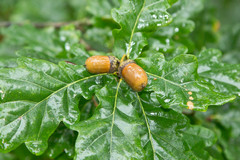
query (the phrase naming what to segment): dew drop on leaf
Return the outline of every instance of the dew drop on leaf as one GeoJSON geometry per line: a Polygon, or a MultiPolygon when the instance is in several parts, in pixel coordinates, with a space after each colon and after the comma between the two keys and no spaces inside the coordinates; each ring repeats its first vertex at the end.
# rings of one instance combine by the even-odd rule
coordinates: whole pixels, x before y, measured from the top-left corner
{"type": "Polygon", "coordinates": [[[168,39],[166,39],[166,44],[169,45],[170,44],[170,40],[168,39]]]}
{"type": "Polygon", "coordinates": [[[96,81],[95,79],[96,84],[100,84],[101,82],[101,77],[96,77],[96,81]]]}
{"type": "Polygon", "coordinates": [[[5,96],[5,94],[1,89],[0,91],[1,99],[3,100],[5,96]]]}
{"type": "Polygon", "coordinates": [[[179,32],[179,28],[175,28],[175,32],[179,32]]]}
{"type": "Polygon", "coordinates": [[[66,39],[66,37],[65,36],[61,36],[60,39],[61,41],[65,41],[66,39]]]}
{"type": "Polygon", "coordinates": [[[65,48],[68,52],[70,49],[70,44],[69,43],[65,43],[65,48]]]}
{"type": "Polygon", "coordinates": [[[164,102],[166,103],[170,102],[170,99],[165,99],[164,102]]]}

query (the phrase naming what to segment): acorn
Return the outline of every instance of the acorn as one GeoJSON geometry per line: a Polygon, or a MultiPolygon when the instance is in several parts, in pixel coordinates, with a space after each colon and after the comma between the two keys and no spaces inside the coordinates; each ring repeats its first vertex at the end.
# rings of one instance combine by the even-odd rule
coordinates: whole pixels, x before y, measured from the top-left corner
{"type": "Polygon", "coordinates": [[[138,65],[132,60],[126,60],[120,64],[119,71],[120,76],[126,81],[126,82],[134,91],[139,92],[143,90],[146,86],[148,82],[148,78],[146,72],[138,65]]]}
{"type": "Polygon", "coordinates": [[[89,72],[94,74],[103,73],[113,73],[118,70],[119,62],[119,61],[116,57],[112,56],[106,56],[98,55],[96,56],[92,56],[87,59],[85,63],[85,66],[88,71],[89,72]]]}

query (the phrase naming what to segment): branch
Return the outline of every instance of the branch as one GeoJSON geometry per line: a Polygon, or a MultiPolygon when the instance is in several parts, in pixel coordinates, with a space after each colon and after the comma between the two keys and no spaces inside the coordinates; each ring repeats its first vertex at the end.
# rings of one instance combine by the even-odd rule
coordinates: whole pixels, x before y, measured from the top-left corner
{"type": "Polygon", "coordinates": [[[39,23],[41,22],[24,23],[20,23],[8,22],[9,21],[5,22],[0,22],[0,27],[8,27],[12,25],[17,25],[21,26],[27,24],[31,24],[37,28],[41,28],[50,27],[59,28],[63,26],[70,25],[70,24],[74,25],[77,29],[84,30],[84,27],[87,26],[91,25],[91,23],[89,21],[85,20],[81,21],[77,21],[67,22],[45,22],[39,23]]]}

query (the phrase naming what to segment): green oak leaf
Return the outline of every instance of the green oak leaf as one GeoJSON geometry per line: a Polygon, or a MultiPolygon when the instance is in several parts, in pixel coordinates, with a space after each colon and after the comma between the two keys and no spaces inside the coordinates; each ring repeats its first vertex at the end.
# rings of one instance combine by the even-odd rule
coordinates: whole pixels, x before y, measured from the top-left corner
{"type": "Polygon", "coordinates": [[[236,138],[240,136],[240,125],[239,127],[240,119],[240,109],[238,108],[231,108],[231,111],[230,109],[222,111],[221,113],[221,111],[213,116],[212,118],[217,121],[223,126],[227,129],[231,130],[231,137],[236,138]]]}
{"type": "Polygon", "coordinates": [[[203,11],[203,5],[204,1],[202,0],[194,1],[196,0],[180,0],[174,4],[169,10],[170,14],[171,14],[173,19],[172,23],[168,26],[166,27],[160,28],[160,30],[156,32],[158,35],[171,37],[175,35],[181,36],[182,35],[186,35],[190,33],[194,30],[195,26],[194,22],[191,20],[189,19],[195,16],[194,15],[198,14],[202,9],[203,11]]]}
{"type": "Polygon", "coordinates": [[[120,9],[112,9],[112,16],[115,21],[118,22],[121,28],[113,30],[113,35],[115,40],[114,49],[114,54],[119,58],[125,54],[132,59],[137,58],[139,54],[141,54],[143,47],[147,45],[147,39],[144,34],[147,32],[152,32],[156,30],[161,26],[165,26],[169,24],[172,19],[170,15],[166,10],[171,6],[171,4],[175,2],[175,0],[153,0],[149,1],[143,0],[132,0],[128,1],[124,1],[122,4],[120,9]]]}
{"type": "Polygon", "coordinates": [[[79,107],[81,114],[80,121],[82,121],[88,119],[92,116],[95,111],[96,108],[98,104],[98,102],[95,96],[93,96],[91,100],[87,100],[83,98],[80,99],[81,103],[79,103],[79,107]]]}
{"type": "Polygon", "coordinates": [[[240,121],[239,116],[240,118],[239,98],[232,103],[228,103],[220,107],[213,107],[213,106],[208,109],[208,112],[196,112],[195,118],[203,125],[215,132],[218,136],[218,140],[215,146],[212,146],[211,148],[212,156],[218,156],[213,158],[217,159],[226,159],[237,160],[239,157],[240,147],[239,149],[240,135],[240,127],[239,125],[240,121]],[[213,150],[214,148],[212,147],[215,147],[215,151],[213,150]]]}
{"type": "Polygon", "coordinates": [[[226,140],[222,138],[220,138],[220,141],[221,145],[224,149],[223,151],[225,155],[228,159],[234,160],[238,160],[239,158],[239,154],[240,150],[239,145],[240,141],[240,137],[239,136],[237,137],[232,138],[231,136],[228,140],[226,140]]]}
{"type": "Polygon", "coordinates": [[[49,145],[47,151],[46,150],[45,154],[52,159],[54,159],[63,153],[67,154],[69,158],[73,157],[75,151],[74,150],[75,141],[77,136],[76,132],[65,127],[64,124],[61,123],[54,133],[51,136],[48,141],[49,145]]]}
{"type": "Polygon", "coordinates": [[[147,159],[208,159],[209,157],[208,153],[204,149],[205,147],[210,146],[217,140],[213,132],[207,129],[200,126],[195,126],[189,125],[188,119],[182,114],[177,112],[170,109],[164,109],[154,102],[150,100],[150,94],[140,94],[140,96],[137,95],[137,98],[142,111],[142,120],[144,120],[145,126],[145,134],[142,135],[142,144],[146,151],[147,159]]]}
{"type": "Polygon", "coordinates": [[[200,77],[201,77],[210,83],[211,83],[216,87],[219,92],[225,93],[231,95],[236,95],[240,94],[240,65],[238,64],[230,64],[222,63],[220,59],[222,55],[220,51],[216,49],[206,49],[197,54],[199,65],[198,72],[200,77]]]}
{"type": "Polygon", "coordinates": [[[14,160],[17,158],[15,156],[9,153],[0,153],[0,159],[5,160],[14,160]]]}
{"type": "Polygon", "coordinates": [[[116,81],[101,89],[96,95],[100,103],[100,104],[92,117],[88,120],[83,121],[76,125],[71,127],[79,132],[75,147],[76,155],[75,159],[139,159],[143,159],[143,151],[141,147],[141,142],[140,137],[138,134],[138,127],[140,124],[139,118],[137,116],[137,112],[134,105],[132,105],[132,97],[136,95],[126,88],[126,84],[124,85],[121,80],[117,83],[116,81]]]}
{"type": "Polygon", "coordinates": [[[11,15],[11,20],[17,22],[21,22],[25,20],[36,22],[52,22],[67,21],[71,19],[72,14],[70,13],[69,12],[68,4],[63,0],[59,0],[59,3],[55,3],[55,1],[49,0],[36,1],[34,0],[29,0],[25,1],[20,1],[19,2],[15,4],[14,12],[11,15]]]}
{"type": "Polygon", "coordinates": [[[171,59],[175,56],[170,56],[175,54],[174,49],[178,47],[187,47],[189,53],[193,52],[194,46],[193,42],[188,38],[188,35],[194,30],[195,26],[195,24],[191,19],[203,9],[203,0],[197,0],[199,1],[191,0],[180,0],[174,4],[173,5],[168,11],[172,16],[172,23],[165,27],[159,28],[153,35],[149,40],[149,48],[159,51],[164,53],[168,59],[171,59]]]}
{"type": "Polygon", "coordinates": [[[71,127],[71,128],[79,132],[76,144],[76,154],[75,159],[140,159],[202,159],[210,157],[204,149],[204,147],[211,145],[215,140],[215,136],[211,131],[201,127],[192,127],[185,116],[177,112],[170,109],[165,109],[151,101],[150,94],[144,92],[139,94],[135,92],[130,91],[126,83],[121,81],[115,82],[102,88],[96,95],[100,103],[93,116],[89,119],[78,123],[71,127]],[[198,152],[193,148],[199,145],[198,152]],[[195,137],[190,139],[189,135],[195,137]]]}
{"type": "Polygon", "coordinates": [[[87,42],[87,43],[91,45],[92,49],[94,49],[98,51],[101,51],[108,52],[110,47],[111,49],[113,45],[113,40],[112,33],[111,29],[108,27],[105,28],[94,28],[88,29],[84,35],[84,37],[87,42]]]}
{"type": "Polygon", "coordinates": [[[0,140],[0,151],[5,152],[11,151],[24,142],[29,150],[36,155],[42,154],[47,148],[47,140],[57,127],[62,120],[67,125],[74,124],[79,118],[79,111],[78,106],[80,97],[82,96],[86,99],[90,99],[96,90],[100,88],[110,80],[109,76],[101,76],[106,74],[93,75],[89,74],[83,66],[68,64],[70,63],[61,62],[57,65],[46,61],[27,58],[18,58],[18,68],[10,68],[0,69],[0,140]]]}
{"type": "Polygon", "coordinates": [[[73,61],[82,64],[82,60],[83,62],[88,56],[83,46],[79,44],[80,38],[81,33],[72,25],[66,26],[61,27],[59,31],[57,31],[53,28],[37,29],[30,25],[26,25],[22,26],[13,25],[9,27],[2,29],[1,32],[4,35],[4,39],[2,43],[0,43],[0,56],[8,57],[16,57],[15,53],[17,50],[17,56],[23,56],[33,58],[43,59],[57,63],[60,61],[65,60],[73,61]]]}
{"type": "Polygon", "coordinates": [[[120,3],[119,5],[119,0],[113,0],[109,1],[103,0],[90,0],[92,1],[88,1],[87,10],[90,13],[96,17],[107,18],[109,19],[112,18],[111,15],[111,9],[117,7],[119,7],[120,3]]]}
{"type": "Polygon", "coordinates": [[[154,51],[147,51],[142,54],[142,56],[135,60],[141,67],[147,72],[149,79],[148,85],[145,90],[152,92],[151,98],[155,99],[161,103],[164,107],[168,107],[177,105],[183,107],[191,109],[195,109],[201,111],[206,111],[209,105],[220,105],[232,100],[235,99],[235,96],[230,95],[217,92],[212,84],[201,80],[197,72],[198,66],[197,58],[195,56],[187,54],[183,54],[176,57],[170,61],[166,61],[164,57],[161,53],[154,51]]]}
{"type": "Polygon", "coordinates": [[[15,58],[7,58],[1,57],[0,64],[0,68],[8,68],[17,67],[17,59],[15,58]]]}

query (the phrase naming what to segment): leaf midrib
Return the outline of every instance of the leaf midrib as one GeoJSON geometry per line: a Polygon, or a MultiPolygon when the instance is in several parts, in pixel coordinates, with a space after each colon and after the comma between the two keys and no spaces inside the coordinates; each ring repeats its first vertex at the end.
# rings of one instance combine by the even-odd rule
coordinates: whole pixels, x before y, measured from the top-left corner
{"type": "Polygon", "coordinates": [[[92,78],[104,75],[106,75],[109,73],[104,73],[102,74],[94,75],[87,77],[85,77],[76,81],[70,83],[59,89],[52,93],[48,96],[39,102],[37,103],[26,112],[20,116],[16,119],[14,120],[10,123],[8,124],[10,124],[19,119],[19,118],[24,116],[28,113],[34,109],[40,104],[44,101],[48,99],[53,95],[68,87],[77,83],[81,81],[82,81],[92,78]]]}
{"type": "Polygon", "coordinates": [[[142,104],[139,96],[138,93],[136,93],[138,100],[140,104],[140,106],[142,110],[145,120],[145,122],[147,126],[149,138],[152,148],[153,152],[153,160],[155,160],[155,156],[156,152],[155,149],[153,145],[153,140],[152,135],[149,124],[145,111],[142,104]]]}
{"type": "Polygon", "coordinates": [[[112,122],[110,132],[110,151],[109,149],[110,156],[110,160],[111,158],[112,146],[112,142],[113,134],[112,136],[113,131],[113,127],[115,118],[115,113],[117,105],[117,98],[120,85],[122,81],[122,79],[120,79],[120,81],[118,83],[116,92],[115,97],[114,105],[113,112],[111,115],[112,115],[112,122]]]}
{"type": "MultiPolygon", "coordinates": [[[[170,83],[183,89],[187,89],[183,87],[179,84],[164,78],[164,77],[159,76],[148,72],[145,72],[148,74],[152,76],[156,77],[165,81],[166,82],[170,83]]],[[[188,81],[187,83],[189,83],[188,81]]],[[[185,84],[184,82],[183,84],[185,84]]]]}
{"type": "Polygon", "coordinates": [[[142,7],[140,11],[137,16],[137,18],[135,22],[134,26],[132,30],[130,38],[127,49],[127,54],[126,54],[129,59],[130,50],[133,36],[133,35],[135,31],[137,25],[141,14],[143,11],[145,6],[146,0],[144,0],[143,6],[142,7]]]}

